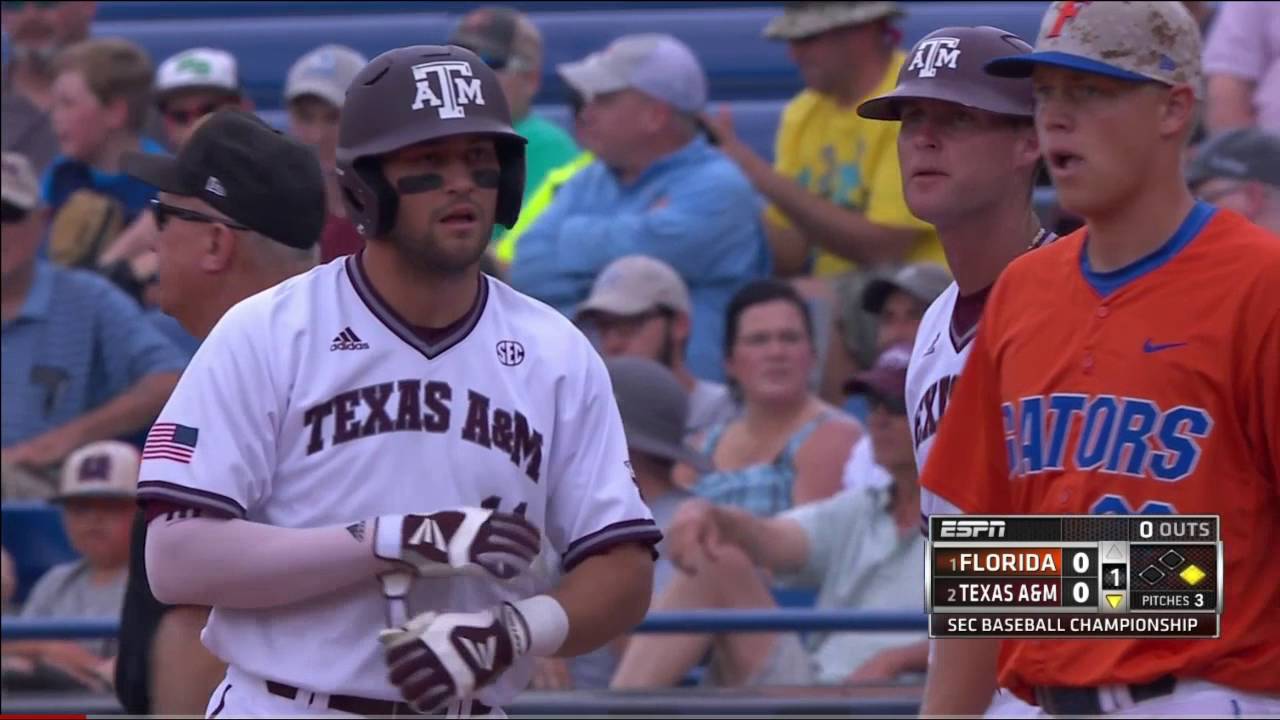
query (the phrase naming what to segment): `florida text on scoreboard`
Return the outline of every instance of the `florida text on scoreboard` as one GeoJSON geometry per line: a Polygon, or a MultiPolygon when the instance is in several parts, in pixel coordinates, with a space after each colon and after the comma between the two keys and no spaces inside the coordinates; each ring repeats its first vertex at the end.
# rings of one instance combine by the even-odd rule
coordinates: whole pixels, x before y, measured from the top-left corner
{"type": "Polygon", "coordinates": [[[931,637],[1163,637],[1214,638],[1219,635],[1223,580],[1223,555],[1218,516],[1166,515],[1115,516],[980,516],[934,515],[930,517],[925,590],[931,637]]]}

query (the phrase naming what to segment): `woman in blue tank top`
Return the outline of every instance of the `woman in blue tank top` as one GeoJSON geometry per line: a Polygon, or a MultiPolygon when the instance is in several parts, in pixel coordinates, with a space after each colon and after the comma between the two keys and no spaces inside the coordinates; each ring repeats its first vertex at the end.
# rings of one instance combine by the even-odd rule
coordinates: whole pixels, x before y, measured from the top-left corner
{"type": "Polygon", "coordinates": [[[774,280],[760,280],[747,285],[733,297],[727,311],[725,354],[726,369],[744,410],[733,420],[713,426],[700,441],[704,452],[713,457],[717,470],[696,478],[684,467],[679,480],[700,496],[718,504],[739,507],[760,516],[771,516],[791,507],[833,495],[841,489],[841,471],[853,445],[864,431],[857,421],[819,399],[811,390],[810,377],[816,361],[811,317],[806,303],[789,284],[774,280]]]}

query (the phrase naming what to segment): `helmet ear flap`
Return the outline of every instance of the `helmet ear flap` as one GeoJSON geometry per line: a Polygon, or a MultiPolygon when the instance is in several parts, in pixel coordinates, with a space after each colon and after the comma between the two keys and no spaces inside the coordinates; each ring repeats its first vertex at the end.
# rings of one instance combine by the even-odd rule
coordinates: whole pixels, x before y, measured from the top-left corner
{"type": "Polygon", "coordinates": [[[366,208],[363,215],[368,221],[368,237],[383,237],[394,227],[398,209],[399,197],[383,173],[380,160],[373,157],[363,157],[356,160],[353,166],[358,179],[368,190],[372,207],[366,208]]]}
{"type": "Polygon", "coordinates": [[[495,211],[495,221],[508,229],[514,227],[518,219],[522,204],[526,175],[526,165],[523,142],[501,139],[497,142],[501,174],[495,211]]]}

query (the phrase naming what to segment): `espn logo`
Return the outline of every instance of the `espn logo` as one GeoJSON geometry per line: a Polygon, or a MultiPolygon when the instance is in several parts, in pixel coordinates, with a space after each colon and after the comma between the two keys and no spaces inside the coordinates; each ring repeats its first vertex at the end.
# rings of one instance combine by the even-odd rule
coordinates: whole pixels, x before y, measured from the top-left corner
{"type": "Polygon", "coordinates": [[[1006,533],[1005,520],[954,520],[942,519],[939,534],[940,538],[954,539],[987,537],[992,538],[1004,538],[1006,533]]]}

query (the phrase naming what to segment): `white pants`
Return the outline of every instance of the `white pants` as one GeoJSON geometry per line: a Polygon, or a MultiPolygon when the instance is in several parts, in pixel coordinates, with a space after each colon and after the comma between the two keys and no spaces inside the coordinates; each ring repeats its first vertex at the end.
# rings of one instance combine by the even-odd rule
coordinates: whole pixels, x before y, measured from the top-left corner
{"type": "MultiPolygon", "coordinates": [[[[1192,717],[1280,717],[1280,695],[1264,695],[1246,692],[1204,681],[1189,680],[1178,682],[1173,693],[1134,704],[1126,687],[1107,686],[1099,689],[1100,703],[1105,714],[1118,717],[1165,717],[1169,716],[1192,717]]],[[[998,709],[996,702],[988,709],[986,717],[1031,717],[1046,718],[1053,717],[1037,707],[1023,703],[1006,691],[1001,695],[1011,697],[1034,714],[1013,716],[1017,706],[1009,705],[1004,709],[1012,714],[995,715],[998,709]]]]}
{"type": "MultiPolygon", "coordinates": [[[[328,709],[328,695],[301,690],[293,700],[268,692],[265,680],[230,666],[223,681],[216,688],[206,708],[206,718],[287,718],[338,717],[343,718],[360,717],[349,713],[328,709]]],[[[450,703],[447,715],[442,713],[442,717],[466,717],[464,706],[470,706],[468,701],[450,703]]],[[[505,714],[499,708],[493,708],[485,717],[504,718],[505,714]]]]}

